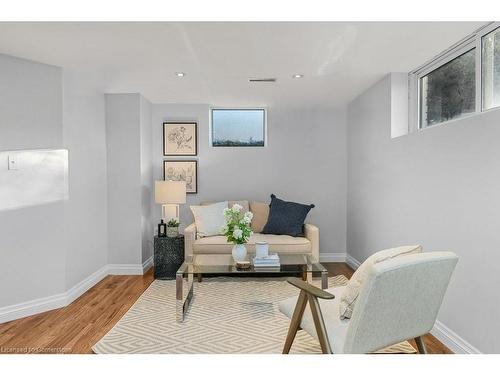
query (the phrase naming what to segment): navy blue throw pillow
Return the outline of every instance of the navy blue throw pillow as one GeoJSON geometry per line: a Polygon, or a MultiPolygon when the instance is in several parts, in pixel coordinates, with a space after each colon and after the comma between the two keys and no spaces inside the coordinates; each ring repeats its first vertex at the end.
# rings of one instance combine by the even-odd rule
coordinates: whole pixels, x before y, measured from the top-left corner
{"type": "Polygon", "coordinates": [[[271,194],[270,210],[268,220],[262,231],[263,234],[269,234],[288,235],[296,237],[299,236],[304,236],[303,226],[307,215],[311,209],[315,207],[314,204],[306,205],[293,202],[289,202],[279,199],[273,194],[271,194]]]}

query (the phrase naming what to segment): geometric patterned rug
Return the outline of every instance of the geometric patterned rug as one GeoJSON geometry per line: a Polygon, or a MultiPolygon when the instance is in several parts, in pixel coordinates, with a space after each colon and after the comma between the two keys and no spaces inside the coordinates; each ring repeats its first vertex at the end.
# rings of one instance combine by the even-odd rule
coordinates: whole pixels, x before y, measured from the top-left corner
{"type": "MultiPolygon", "coordinates": [[[[152,354],[157,353],[180,354],[203,354],[250,353],[254,354],[281,353],[290,321],[278,311],[277,302],[284,299],[297,295],[297,289],[280,278],[267,279],[237,278],[205,278],[202,283],[194,282],[194,296],[184,323],[177,323],[175,312],[175,280],[155,280],[117,324],[92,348],[95,353],[104,354],[130,354],[135,353],[152,354]]],[[[321,353],[319,343],[304,331],[298,331],[290,353],[321,353]]],[[[383,353],[415,353],[414,349],[407,341],[382,350],[383,353]]],[[[345,285],[348,279],[341,275],[329,278],[329,287],[345,285]]]]}

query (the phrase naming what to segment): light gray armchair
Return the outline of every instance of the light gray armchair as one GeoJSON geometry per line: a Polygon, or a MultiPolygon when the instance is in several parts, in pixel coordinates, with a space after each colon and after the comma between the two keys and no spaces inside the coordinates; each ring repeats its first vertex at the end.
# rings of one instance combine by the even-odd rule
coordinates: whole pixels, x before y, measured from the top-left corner
{"type": "Polygon", "coordinates": [[[370,353],[405,340],[415,338],[420,353],[427,353],[421,336],[430,331],[433,327],[445,293],[458,258],[453,252],[431,252],[402,256],[375,264],[370,269],[367,281],[363,284],[351,319],[341,320],[339,316],[339,300],[344,287],[332,288],[325,291],[297,279],[290,279],[289,282],[300,289],[300,296],[279,302],[280,311],[290,318],[291,322],[283,353],[287,354],[291,347],[297,331],[301,328],[319,340],[323,353],[370,353]]]}

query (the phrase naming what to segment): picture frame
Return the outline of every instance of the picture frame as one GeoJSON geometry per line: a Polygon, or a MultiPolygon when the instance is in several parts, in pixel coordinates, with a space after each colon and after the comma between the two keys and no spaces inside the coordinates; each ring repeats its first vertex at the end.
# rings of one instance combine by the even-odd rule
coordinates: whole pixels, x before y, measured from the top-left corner
{"type": "Polygon", "coordinates": [[[198,160],[164,160],[163,163],[164,181],[186,181],[186,194],[197,194],[198,190],[198,160]]]}
{"type": "Polygon", "coordinates": [[[164,156],[196,156],[198,143],[197,138],[197,122],[163,122],[163,152],[164,156]]]}

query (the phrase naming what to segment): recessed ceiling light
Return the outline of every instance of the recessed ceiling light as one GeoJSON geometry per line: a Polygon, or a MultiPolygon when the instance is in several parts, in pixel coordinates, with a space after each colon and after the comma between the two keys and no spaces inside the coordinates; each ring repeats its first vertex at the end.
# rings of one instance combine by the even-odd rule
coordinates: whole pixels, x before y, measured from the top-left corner
{"type": "Polygon", "coordinates": [[[295,74],[291,77],[296,78],[303,78],[303,75],[301,74],[295,74]]]}
{"type": "Polygon", "coordinates": [[[181,72],[177,72],[174,74],[178,77],[184,77],[186,74],[187,73],[181,72]]]}

